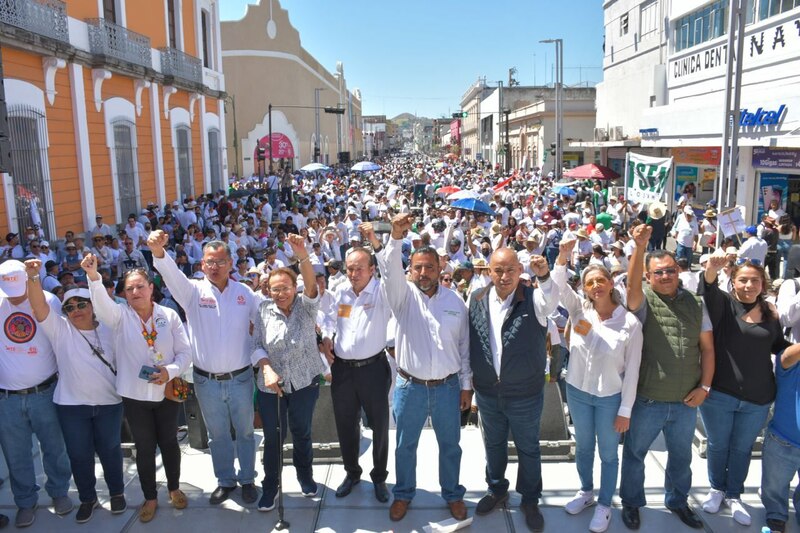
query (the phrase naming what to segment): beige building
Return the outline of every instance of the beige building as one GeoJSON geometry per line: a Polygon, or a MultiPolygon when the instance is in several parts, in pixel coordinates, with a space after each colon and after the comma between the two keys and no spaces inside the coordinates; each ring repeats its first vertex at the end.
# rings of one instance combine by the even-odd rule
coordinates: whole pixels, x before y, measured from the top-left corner
{"type": "Polygon", "coordinates": [[[298,168],[315,160],[330,165],[341,159],[355,160],[363,156],[362,106],[360,90],[348,90],[342,62],[337,64],[335,73],[329,72],[302,47],[299,33],[290,23],[288,13],[277,0],[258,0],[258,4],[248,4],[244,18],[221,23],[222,52],[227,91],[232,97],[231,106],[225,116],[230,142],[227,148],[231,171],[236,172],[237,164],[243,177],[263,169],[258,160],[258,147],[269,153],[269,108],[271,104],[272,149],[273,159],[277,164],[298,168]],[[343,114],[326,113],[325,108],[343,108],[343,114]]]}

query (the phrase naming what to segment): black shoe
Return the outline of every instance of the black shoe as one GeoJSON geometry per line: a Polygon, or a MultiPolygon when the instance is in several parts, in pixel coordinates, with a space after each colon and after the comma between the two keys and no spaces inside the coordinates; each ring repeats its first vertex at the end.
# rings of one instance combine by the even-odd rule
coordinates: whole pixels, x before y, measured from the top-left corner
{"type": "Polygon", "coordinates": [[[771,533],[785,533],[785,522],[777,519],[767,519],[766,522],[767,527],[770,529],[771,533]]]}
{"type": "Polygon", "coordinates": [[[670,511],[678,516],[683,523],[689,527],[695,529],[703,529],[703,523],[694,511],[689,506],[685,506],[680,508],[669,508],[670,511]]]}
{"type": "Polygon", "coordinates": [[[520,507],[525,517],[526,524],[529,530],[536,533],[544,531],[544,519],[538,507],[538,503],[528,502],[530,503],[522,503],[520,507]]]}
{"type": "Polygon", "coordinates": [[[339,486],[336,491],[336,497],[339,498],[345,497],[350,494],[354,486],[360,482],[360,478],[352,478],[348,476],[339,486]]]}
{"type": "Polygon", "coordinates": [[[127,510],[127,503],[124,495],[120,495],[112,496],[110,500],[110,506],[112,514],[121,514],[127,510]]]}
{"type": "Polygon", "coordinates": [[[258,498],[258,493],[256,488],[253,483],[250,483],[241,485],[242,499],[245,503],[254,503],[258,498]]]}
{"type": "Polygon", "coordinates": [[[88,522],[92,517],[94,509],[99,505],[96,499],[95,501],[91,502],[82,502],[80,505],[75,517],[77,523],[82,524],[88,522]]]}
{"type": "Polygon", "coordinates": [[[630,506],[624,505],[621,513],[623,522],[626,527],[631,530],[638,530],[640,527],[640,521],[639,508],[630,506]]]}
{"type": "Polygon", "coordinates": [[[0,515],[0,529],[2,529],[9,525],[9,517],[5,515],[1,514],[0,515]]]}
{"type": "Polygon", "coordinates": [[[475,514],[479,516],[487,515],[499,506],[505,504],[509,496],[508,492],[498,496],[490,492],[488,492],[478,503],[475,510],[475,514]]]}
{"type": "Polygon", "coordinates": [[[374,483],[374,490],[375,496],[378,501],[382,503],[388,502],[389,498],[389,494],[387,486],[385,482],[374,483]]]}
{"type": "Polygon", "coordinates": [[[216,505],[221,503],[228,499],[230,493],[234,491],[236,487],[228,487],[218,486],[212,493],[209,499],[209,504],[216,505]]]}

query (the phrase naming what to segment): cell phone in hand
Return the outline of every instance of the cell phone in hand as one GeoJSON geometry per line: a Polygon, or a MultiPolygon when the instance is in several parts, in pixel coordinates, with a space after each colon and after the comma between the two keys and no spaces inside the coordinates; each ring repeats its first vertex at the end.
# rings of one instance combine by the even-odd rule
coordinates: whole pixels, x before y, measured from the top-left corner
{"type": "Polygon", "coordinates": [[[156,368],[151,366],[143,365],[140,370],[139,376],[138,377],[146,381],[150,381],[154,373],[158,373],[160,371],[156,368]]]}
{"type": "Polygon", "coordinates": [[[391,233],[392,229],[392,224],[388,222],[381,221],[372,222],[373,229],[375,233],[391,233]]]}

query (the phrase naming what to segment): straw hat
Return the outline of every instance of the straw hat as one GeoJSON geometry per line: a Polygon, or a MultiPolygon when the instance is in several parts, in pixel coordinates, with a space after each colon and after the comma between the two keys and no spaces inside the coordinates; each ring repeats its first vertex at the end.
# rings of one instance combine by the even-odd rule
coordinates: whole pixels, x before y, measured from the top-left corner
{"type": "Polygon", "coordinates": [[[654,220],[658,220],[662,218],[666,215],[667,207],[664,203],[657,201],[651,203],[648,208],[648,216],[654,220]]]}

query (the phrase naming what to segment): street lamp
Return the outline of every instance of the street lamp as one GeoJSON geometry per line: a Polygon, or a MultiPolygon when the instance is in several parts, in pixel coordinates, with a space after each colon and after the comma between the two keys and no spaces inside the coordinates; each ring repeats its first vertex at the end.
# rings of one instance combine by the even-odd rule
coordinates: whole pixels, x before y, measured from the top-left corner
{"type": "Polygon", "coordinates": [[[539,42],[545,44],[554,43],[556,48],[556,79],[554,84],[556,105],[556,153],[554,175],[555,179],[561,178],[563,164],[563,148],[562,144],[563,128],[563,98],[562,94],[563,84],[563,39],[546,39],[539,42]]]}
{"type": "Polygon", "coordinates": [[[234,95],[230,95],[226,94],[223,99],[225,103],[230,102],[232,108],[233,114],[233,138],[235,154],[235,172],[238,180],[242,178],[239,172],[239,163],[240,159],[237,123],[236,114],[235,99],[234,95]]]}

